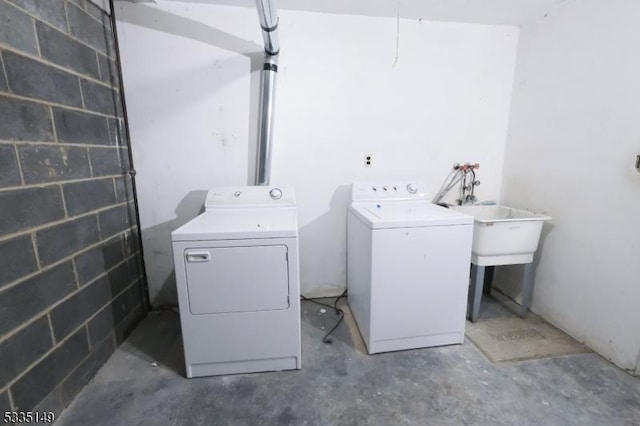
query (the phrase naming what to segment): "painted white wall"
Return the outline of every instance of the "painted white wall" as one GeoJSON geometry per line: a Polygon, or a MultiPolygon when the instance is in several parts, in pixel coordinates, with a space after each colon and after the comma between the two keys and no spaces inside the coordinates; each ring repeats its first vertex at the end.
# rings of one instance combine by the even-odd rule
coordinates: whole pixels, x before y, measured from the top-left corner
{"type": "Polygon", "coordinates": [[[246,55],[227,50],[205,41],[212,36],[206,32],[199,33],[203,42],[180,34],[182,22],[155,16],[143,16],[138,13],[148,7],[118,2],[116,14],[119,18],[118,29],[134,160],[144,252],[151,300],[153,304],[177,303],[170,237],[170,232],[196,216],[201,210],[207,190],[212,183],[223,185],[241,185],[247,183],[247,141],[249,137],[250,59],[246,55]]]}
{"type": "MultiPolygon", "coordinates": [[[[295,186],[299,208],[301,275],[302,292],[307,296],[336,295],[346,286],[346,210],[350,197],[350,184],[358,178],[422,178],[435,192],[455,161],[481,162],[479,196],[485,199],[499,197],[518,35],[517,27],[442,23],[400,19],[398,60],[396,61],[397,24],[395,19],[314,13],[282,10],[280,14],[281,59],[276,98],[272,184],[295,186]],[[364,168],[364,154],[373,155],[373,168],[364,168]]],[[[144,238],[152,302],[172,303],[171,294],[157,290],[170,281],[168,231],[196,214],[195,204],[176,220],[176,207],[190,191],[200,191],[200,201],[209,185],[247,183],[247,170],[253,166],[252,129],[256,119],[251,112],[258,90],[246,55],[261,54],[261,38],[255,9],[159,1],[155,4],[120,4],[118,12],[127,102],[130,113],[134,159],[138,173],[143,235],[155,228],[157,241],[144,238]],[[219,47],[232,44],[244,46],[231,51],[219,47]],[[224,147],[222,135],[230,142],[224,147]]]]}
{"type": "MultiPolygon", "coordinates": [[[[567,2],[521,28],[518,58],[505,163],[501,201],[505,204],[551,214],[553,221],[546,225],[538,255],[533,302],[534,311],[623,368],[635,370],[640,348],[640,187],[640,176],[633,168],[635,156],[640,153],[640,134],[638,124],[640,109],[640,56],[636,54],[640,45],[640,3],[634,0],[618,0],[607,2],[584,0],[579,2],[567,2]]],[[[518,287],[507,286],[506,291],[514,295],[518,287]]]]}
{"type": "Polygon", "coordinates": [[[350,185],[355,179],[386,177],[415,177],[425,180],[435,193],[454,162],[470,161],[482,163],[480,197],[494,198],[498,197],[517,40],[517,28],[411,21],[401,20],[398,62],[394,65],[396,50],[396,21],[391,19],[303,13],[287,14],[282,13],[282,74],[279,82],[273,168],[274,182],[293,182],[299,199],[301,280],[304,293],[311,296],[337,294],[344,288],[346,279],[346,209],[350,200],[350,185]],[[373,156],[373,168],[363,168],[365,153],[373,156]]]}

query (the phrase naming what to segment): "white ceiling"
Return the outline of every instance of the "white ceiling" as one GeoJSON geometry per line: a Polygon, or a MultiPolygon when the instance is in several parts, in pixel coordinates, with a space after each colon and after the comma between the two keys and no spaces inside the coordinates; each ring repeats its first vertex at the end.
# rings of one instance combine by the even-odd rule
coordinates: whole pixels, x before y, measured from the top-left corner
{"type": "MultiPolygon", "coordinates": [[[[282,9],[373,16],[396,17],[398,12],[398,2],[400,6],[400,14],[401,18],[441,21],[504,25],[519,25],[528,20],[543,16],[552,6],[572,0],[278,0],[278,7],[282,9]]],[[[247,7],[255,7],[255,0],[178,0],[188,2],[247,7]]]]}

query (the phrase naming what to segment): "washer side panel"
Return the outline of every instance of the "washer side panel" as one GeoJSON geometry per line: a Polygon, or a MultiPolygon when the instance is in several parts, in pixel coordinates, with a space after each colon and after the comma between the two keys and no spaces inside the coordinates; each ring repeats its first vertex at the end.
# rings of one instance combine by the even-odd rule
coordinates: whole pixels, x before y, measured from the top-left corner
{"type": "Polygon", "coordinates": [[[372,308],[371,303],[371,282],[372,260],[371,254],[372,250],[372,236],[371,231],[353,212],[349,211],[347,221],[347,276],[348,302],[353,315],[366,346],[369,348],[370,344],[370,321],[372,308]]]}

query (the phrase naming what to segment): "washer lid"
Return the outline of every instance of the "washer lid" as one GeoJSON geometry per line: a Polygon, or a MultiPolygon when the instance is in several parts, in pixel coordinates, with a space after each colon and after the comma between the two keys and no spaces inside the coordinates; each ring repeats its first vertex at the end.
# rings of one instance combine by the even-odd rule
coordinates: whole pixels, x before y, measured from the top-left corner
{"type": "Polygon", "coordinates": [[[206,211],[192,220],[171,233],[172,241],[194,241],[244,239],[283,238],[297,237],[297,209],[293,207],[284,207],[278,208],[269,207],[265,208],[241,208],[235,209],[229,208],[206,211]]]}
{"type": "Polygon", "coordinates": [[[473,225],[473,217],[463,213],[432,204],[427,201],[396,201],[394,202],[383,202],[373,203],[369,202],[359,203],[353,203],[350,209],[354,213],[370,227],[374,229],[407,228],[412,227],[437,226],[454,225],[473,225]]]}

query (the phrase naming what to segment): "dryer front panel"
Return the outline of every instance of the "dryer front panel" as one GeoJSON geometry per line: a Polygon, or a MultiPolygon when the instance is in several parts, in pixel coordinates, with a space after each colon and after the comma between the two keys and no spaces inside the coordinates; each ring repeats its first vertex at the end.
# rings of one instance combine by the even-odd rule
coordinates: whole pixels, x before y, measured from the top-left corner
{"type": "Polygon", "coordinates": [[[265,311],[287,309],[289,305],[289,286],[288,251],[286,245],[265,245],[261,246],[244,246],[191,248],[183,251],[190,313],[194,315],[208,314],[265,311]]]}

